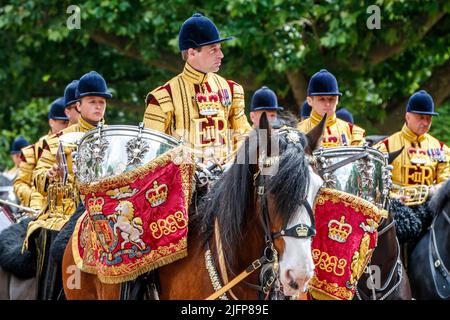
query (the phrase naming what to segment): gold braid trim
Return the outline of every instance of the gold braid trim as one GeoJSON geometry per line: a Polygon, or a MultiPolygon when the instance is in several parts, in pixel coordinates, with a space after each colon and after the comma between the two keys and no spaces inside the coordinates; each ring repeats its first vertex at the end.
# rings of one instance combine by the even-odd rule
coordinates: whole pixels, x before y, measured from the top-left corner
{"type": "Polygon", "coordinates": [[[315,275],[309,285],[309,291],[313,298],[319,300],[352,300],[353,296],[352,292],[346,289],[341,287],[335,283],[329,283],[325,280],[319,281],[315,275]]]}
{"type": "Polygon", "coordinates": [[[83,258],[79,255],[78,246],[79,237],[78,237],[81,225],[87,212],[87,210],[77,221],[73,235],[72,242],[72,253],[76,266],[84,272],[96,275],[102,283],[111,284],[116,284],[134,280],[139,276],[146,273],[187,256],[187,238],[185,237],[181,239],[177,243],[159,247],[155,249],[148,255],[144,259],[136,261],[135,263],[121,266],[108,266],[109,275],[107,275],[100,273],[96,266],[88,265],[84,265],[83,258]],[[174,253],[170,254],[171,251],[175,251],[174,253]]]}
{"type": "Polygon", "coordinates": [[[155,171],[155,169],[168,163],[175,160],[180,160],[181,164],[180,165],[181,172],[189,172],[190,170],[184,167],[193,167],[194,162],[193,155],[182,146],[179,146],[174,149],[168,151],[146,164],[114,177],[110,177],[99,180],[89,184],[84,184],[78,181],[78,185],[82,194],[85,195],[98,192],[104,192],[118,188],[127,185],[131,184],[145,175],[155,171]]]}
{"type": "MultiPolygon", "coordinates": [[[[73,234],[72,245],[72,252],[74,260],[78,268],[87,273],[96,274],[101,282],[109,284],[115,284],[133,280],[143,274],[187,256],[187,237],[182,238],[178,243],[160,247],[154,250],[143,259],[139,260],[134,264],[129,264],[125,266],[108,266],[109,275],[105,275],[99,272],[96,266],[84,265],[82,256],[80,257],[78,249],[78,237],[81,225],[87,212],[87,210],[78,220],[73,234]],[[123,274],[125,268],[127,274],[123,274]],[[170,251],[175,251],[171,255],[170,251]]],[[[125,183],[130,184],[161,166],[173,161],[180,161],[180,171],[185,201],[185,208],[189,207],[192,195],[195,185],[194,176],[195,170],[193,154],[187,151],[182,145],[176,148],[168,151],[147,164],[125,173],[117,177],[107,178],[88,185],[80,184],[80,190],[84,195],[93,192],[103,192],[123,186],[125,183]]]]}
{"type": "Polygon", "coordinates": [[[357,212],[361,211],[364,215],[370,217],[378,223],[383,218],[388,218],[388,213],[385,209],[380,209],[375,205],[366,200],[351,194],[338,190],[327,188],[321,188],[318,195],[315,200],[314,207],[318,205],[323,205],[327,201],[331,201],[334,203],[340,203],[344,202],[345,206],[349,206],[357,212]]]}

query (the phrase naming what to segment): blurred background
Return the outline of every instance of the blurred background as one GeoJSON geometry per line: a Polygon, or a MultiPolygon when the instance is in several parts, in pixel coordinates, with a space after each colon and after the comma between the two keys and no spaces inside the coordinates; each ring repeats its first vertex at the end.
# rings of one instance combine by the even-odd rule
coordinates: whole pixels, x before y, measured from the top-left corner
{"type": "Polygon", "coordinates": [[[430,133],[450,145],[450,1],[382,0],[375,1],[341,0],[337,1],[259,0],[223,0],[219,1],[153,0],[72,1],[50,0],[7,0],[0,3],[0,168],[11,166],[9,154],[11,141],[20,134],[33,143],[48,131],[47,115],[51,101],[63,95],[65,86],[74,79],[79,79],[84,73],[95,70],[104,76],[114,96],[106,111],[106,122],[110,124],[138,124],[143,118],[146,94],[180,72],[184,64],[178,51],[177,38],[180,25],[195,12],[201,12],[213,20],[223,36],[232,35],[237,38],[223,44],[224,59],[219,74],[240,83],[245,88],[247,113],[252,93],[264,84],[276,91],[281,104],[297,115],[305,98],[308,80],[317,71],[325,67],[337,77],[342,95],[338,108],[344,106],[353,113],[355,123],[365,128],[368,134],[387,135],[399,130],[403,124],[406,102],[410,95],[420,89],[425,89],[433,96],[439,117],[434,117],[430,133]]]}

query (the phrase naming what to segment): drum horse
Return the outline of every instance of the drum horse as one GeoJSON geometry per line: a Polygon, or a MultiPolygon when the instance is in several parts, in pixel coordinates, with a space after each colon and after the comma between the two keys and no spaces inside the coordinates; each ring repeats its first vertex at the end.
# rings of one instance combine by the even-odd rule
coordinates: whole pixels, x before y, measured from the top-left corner
{"type": "MultiPolygon", "coordinates": [[[[362,147],[341,147],[315,150],[314,155],[317,160],[317,170],[324,180],[326,186],[350,193],[376,204],[381,208],[389,210],[389,200],[388,195],[391,185],[389,164],[401,153],[402,149],[391,153],[386,158],[381,152],[369,146],[362,147]]],[[[400,248],[396,233],[394,215],[389,211],[388,218],[383,220],[378,229],[378,244],[374,251],[369,265],[358,281],[355,298],[361,300],[410,300],[412,296],[408,277],[400,258],[400,248]]]]}
{"type": "MultiPolygon", "coordinates": [[[[157,269],[161,299],[204,299],[215,293],[217,298],[228,296],[241,299],[267,298],[271,288],[290,296],[304,291],[313,273],[314,266],[311,254],[311,237],[315,234],[314,221],[311,205],[323,181],[312,169],[309,162],[312,151],[316,147],[323,130],[324,120],[306,136],[295,129],[271,130],[265,114],[261,117],[259,129],[252,131],[238,151],[235,161],[201,201],[198,209],[190,212],[188,244],[188,256],[157,269]],[[246,281],[227,280],[237,274],[247,276],[246,281]],[[212,263],[202,263],[209,251],[212,263]],[[228,289],[233,284],[233,288],[226,293],[223,288],[228,289]],[[260,274],[254,271],[260,269],[260,274]]],[[[64,289],[67,299],[120,299],[122,284],[103,284],[96,275],[80,271],[80,290],[67,287],[69,274],[63,274],[64,289]]],[[[72,237],[66,248],[63,260],[63,271],[75,264],[72,249],[72,237]]]]}
{"type": "Polygon", "coordinates": [[[18,199],[13,190],[13,184],[5,175],[0,174],[0,199],[5,200],[7,204],[0,203],[0,300],[31,300],[36,298],[36,280],[34,277],[35,272],[34,263],[34,253],[29,251],[21,255],[22,241],[27,231],[27,225],[31,218],[25,218],[24,213],[19,211],[18,199]]]}
{"type": "Polygon", "coordinates": [[[430,207],[433,213],[433,218],[432,223],[427,232],[421,238],[411,253],[409,259],[409,264],[408,273],[411,280],[411,286],[413,293],[413,297],[417,299],[450,299],[450,243],[449,239],[450,235],[450,180],[447,180],[434,196],[431,198],[430,207]]]}

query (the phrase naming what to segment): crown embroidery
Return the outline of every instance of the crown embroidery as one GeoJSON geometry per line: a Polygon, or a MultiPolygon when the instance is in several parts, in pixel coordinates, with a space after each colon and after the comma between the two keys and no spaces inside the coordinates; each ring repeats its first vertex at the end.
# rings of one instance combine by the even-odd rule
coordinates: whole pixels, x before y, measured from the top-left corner
{"type": "Polygon", "coordinates": [[[195,97],[199,110],[199,113],[204,116],[209,116],[216,115],[219,113],[221,104],[220,101],[219,96],[217,93],[211,92],[213,93],[197,93],[195,97]]]}
{"type": "Polygon", "coordinates": [[[88,200],[88,207],[91,214],[91,215],[93,214],[102,213],[104,202],[104,198],[102,197],[94,197],[94,193],[93,196],[93,197],[88,200]]]}
{"type": "Polygon", "coordinates": [[[329,221],[328,226],[328,237],[331,239],[340,243],[345,243],[349,235],[351,234],[352,230],[352,226],[349,224],[345,223],[345,217],[341,215],[340,221],[334,220],[334,219],[329,221]]]}
{"type": "Polygon", "coordinates": [[[422,165],[426,163],[428,155],[427,156],[427,151],[423,149],[419,149],[410,147],[408,150],[408,152],[410,159],[411,163],[418,165],[422,165]]]}
{"type": "Polygon", "coordinates": [[[308,228],[306,226],[302,225],[301,225],[296,228],[296,232],[298,237],[307,237],[308,233],[308,228]]]}
{"type": "Polygon", "coordinates": [[[338,137],[334,136],[327,136],[329,137],[324,137],[322,140],[322,146],[325,147],[334,147],[339,145],[339,141],[338,137]]]}
{"type": "Polygon", "coordinates": [[[158,185],[158,182],[155,180],[153,183],[153,188],[148,190],[146,193],[146,198],[149,202],[151,206],[152,207],[156,207],[166,202],[168,194],[168,187],[166,184],[158,185]]]}

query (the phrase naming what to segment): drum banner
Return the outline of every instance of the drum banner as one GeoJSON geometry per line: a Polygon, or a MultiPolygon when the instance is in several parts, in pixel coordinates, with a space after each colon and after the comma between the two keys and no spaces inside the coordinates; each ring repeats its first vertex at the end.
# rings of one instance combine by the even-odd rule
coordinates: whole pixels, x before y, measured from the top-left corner
{"type": "Polygon", "coordinates": [[[326,188],[322,188],[317,195],[315,202],[316,235],[312,242],[312,254],[315,266],[315,273],[309,285],[309,291],[313,299],[324,300],[349,300],[353,298],[358,280],[364,271],[371,258],[373,251],[377,244],[377,229],[381,219],[387,217],[387,211],[380,209],[371,203],[354,195],[341,191],[326,188]]]}
{"type": "Polygon", "coordinates": [[[184,257],[187,256],[188,210],[194,186],[194,174],[195,170],[192,154],[181,146],[165,153],[147,164],[112,178],[104,179],[88,185],[81,185],[80,189],[87,210],[77,222],[74,233],[72,250],[77,266],[85,272],[96,274],[103,283],[118,283],[133,280],[140,275],[184,257]]]}

